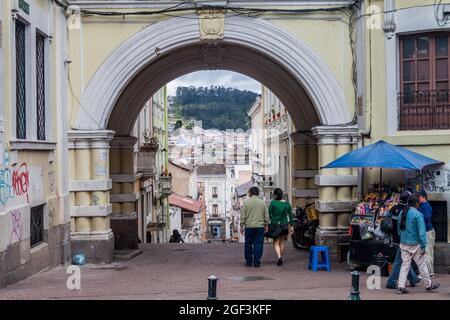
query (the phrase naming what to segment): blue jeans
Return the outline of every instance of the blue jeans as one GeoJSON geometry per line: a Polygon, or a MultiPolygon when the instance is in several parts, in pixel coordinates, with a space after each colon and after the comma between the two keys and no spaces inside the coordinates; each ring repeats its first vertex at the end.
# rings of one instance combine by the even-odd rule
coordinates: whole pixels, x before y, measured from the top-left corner
{"type": "MultiPolygon", "coordinates": [[[[389,286],[395,287],[397,281],[399,277],[401,266],[402,264],[401,251],[397,245],[397,252],[390,277],[389,277],[386,285],[389,286]]],[[[407,278],[411,285],[413,285],[417,283],[418,279],[416,274],[413,269],[414,268],[410,268],[407,278]]]]}
{"type": "Polygon", "coordinates": [[[259,265],[263,253],[264,233],[264,228],[263,227],[259,228],[245,228],[245,259],[247,265],[259,265]]]}

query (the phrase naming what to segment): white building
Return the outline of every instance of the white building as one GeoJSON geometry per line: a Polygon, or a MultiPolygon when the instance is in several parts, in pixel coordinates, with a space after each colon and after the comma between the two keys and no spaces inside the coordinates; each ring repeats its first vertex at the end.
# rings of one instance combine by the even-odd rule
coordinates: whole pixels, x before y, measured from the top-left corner
{"type": "Polygon", "coordinates": [[[199,166],[197,169],[197,180],[200,186],[198,191],[203,192],[206,210],[206,231],[208,239],[230,239],[230,220],[231,198],[231,193],[226,191],[230,188],[227,182],[227,176],[229,173],[225,165],[221,164],[215,164],[211,165],[199,166]]]}

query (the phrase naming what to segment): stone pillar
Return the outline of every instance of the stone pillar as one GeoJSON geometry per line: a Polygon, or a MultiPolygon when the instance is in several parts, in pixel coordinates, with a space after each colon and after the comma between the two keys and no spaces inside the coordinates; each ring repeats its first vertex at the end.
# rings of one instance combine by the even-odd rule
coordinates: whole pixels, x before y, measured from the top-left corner
{"type": "Polygon", "coordinates": [[[70,176],[71,210],[71,237],[72,253],[83,252],[89,262],[111,262],[113,258],[113,248],[114,239],[110,224],[110,216],[112,209],[109,198],[109,191],[112,185],[109,175],[109,143],[115,132],[107,130],[73,130],[68,132],[69,145],[70,176]]]}
{"type": "Polygon", "coordinates": [[[293,188],[292,192],[294,200],[293,203],[294,206],[304,206],[307,202],[311,202],[318,198],[318,191],[314,179],[315,175],[318,173],[317,168],[317,146],[315,139],[312,135],[299,132],[295,132],[290,135],[292,141],[293,151],[293,163],[292,174],[293,188]]]}
{"type": "MultiPolygon", "coordinates": [[[[321,245],[328,245],[330,253],[335,254],[339,243],[348,241],[347,235],[350,212],[355,202],[353,187],[357,186],[358,180],[356,176],[351,168],[339,168],[337,169],[320,169],[319,174],[315,176],[315,183],[319,188],[319,198],[316,202],[316,209],[318,210],[320,218],[320,225],[316,233],[316,242],[321,245]]],[[[353,146],[357,141],[357,126],[339,127],[332,127],[320,126],[313,128],[313,132],[318,140],[318,160],[320,168],[341,156],[352,150],[353,146]]]]}
{"type": "Polygon", "coordinates": [[[111,226],[114,233],[115,246],[115,250],[138,249],[138,221],[136,203],[139,196],[139,189],[135,191],[135,183],[137,183],[138,178],[135,172],[134,157],[134,148],[137,138],[129,136],[114,137],[111,143],[111,157],[110,161],[112,182],[111,198],[111,202],[113,206],[113,212],[111,218],[111,226]]]}

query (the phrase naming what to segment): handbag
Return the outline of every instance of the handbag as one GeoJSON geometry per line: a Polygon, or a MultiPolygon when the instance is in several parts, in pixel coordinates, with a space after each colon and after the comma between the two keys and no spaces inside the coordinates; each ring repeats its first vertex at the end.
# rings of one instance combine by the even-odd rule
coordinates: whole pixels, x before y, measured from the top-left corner
{"type": "Polygon", "coordinates": [[[278,224],[272,224],[272,223],[268,225],[268,231],[263,235],[267,238],[277,238],[281,232],[282,231],[280,225],[278,224]]]}

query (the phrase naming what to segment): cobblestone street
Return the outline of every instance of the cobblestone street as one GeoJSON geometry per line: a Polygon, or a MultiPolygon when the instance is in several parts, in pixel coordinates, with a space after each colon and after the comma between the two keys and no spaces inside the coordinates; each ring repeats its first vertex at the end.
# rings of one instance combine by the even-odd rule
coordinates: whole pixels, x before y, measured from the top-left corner
{"type": "MultiPolygon", "coordinates": [[[[144,245],[142,254],[129,261],[118,261],[109,265],[82,265],[81,278],[81,290],[67,290],[66,285],[66,268],[62,266],[49,271],[45,271],[0,291],[0,299],[199,299],[204,300],[207,296],[207,276],[214,274],[219,277],[217,294],[219,299],[263,299],[267,300],[288,299],[347,299],[350,288],[350,273],[347,264],[333,264],[331,273],[323,271],[315,273],[307,270],[307,252],[293,249],[288,242],[284,266],[280,267],[275,266],[275,255],[270,244],[266,244],[263,259],[263,265],[259,269],[243,267],[243,244],[210,243],[212,244],[176,244],[144,245]]],[[[369,290],[365,287],[367,275],[361,276],[361,299],[450,299],[450,275],[438,275],[437,279],[442,283],[437,293],[427,294],[422,286],[411,288],[409,295],[399,296],[392,290],[383,289],[387,278],[382,278],[382,290],[369,290]]]]}

